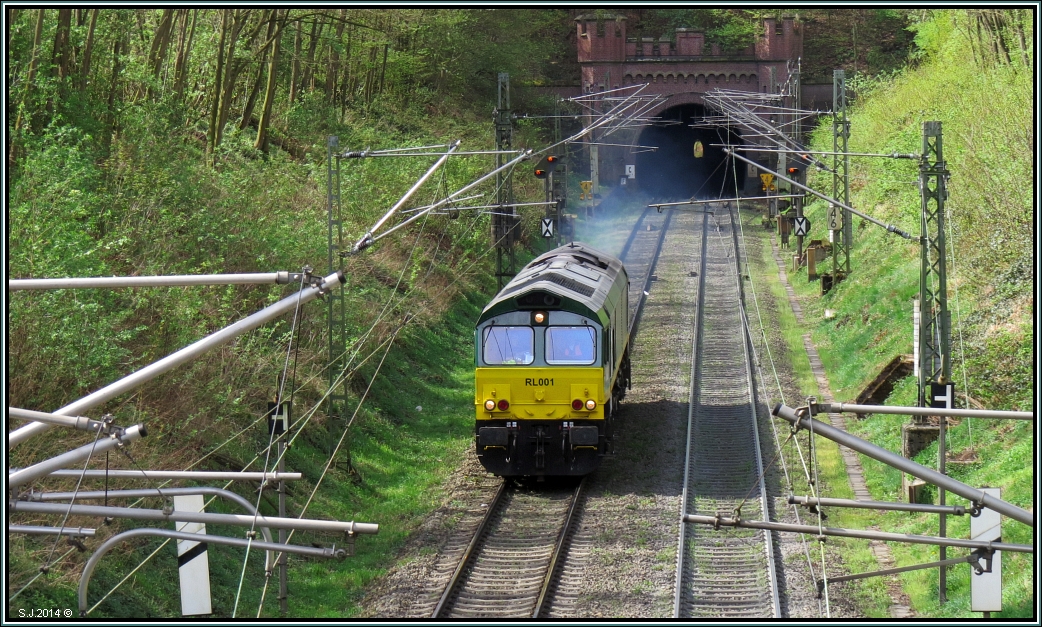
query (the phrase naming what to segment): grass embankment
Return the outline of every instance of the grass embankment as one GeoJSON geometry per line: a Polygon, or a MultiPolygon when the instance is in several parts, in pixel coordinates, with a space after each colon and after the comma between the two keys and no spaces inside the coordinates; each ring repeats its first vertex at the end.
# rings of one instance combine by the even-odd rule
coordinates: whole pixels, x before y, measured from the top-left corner
{"type": "MultiPolygon", "coordinates": [[[[952,316],[952,376],[959,392],[967,392],[990,409],[1031,409],[1034,405],[1033,210],[1029,193],[1032,169],[1030,72],[1016,64],[985,66],[965,62],[974,57],[964,36],[947,18],[940,18],[925,31],[930,57],[918,67],[881,82],[852,108],[851,152],[922,152],[922,121],[940,120],[943,125],[945,158],[952,177],[948,183],[948,301],[952,316]]],[[[919,246],[856,219],[851,275],[824,297],[817,282],[807,282],[806,268],[790,276],[837,399],[851,401],[894,355],[912,353],[912,300],[919,291],[919,246]],[[826,320],[824,309],[836,312],[826,320]]],[[[1033,508],[1034,423],[967,419],[949,421],[948,474],[975,487],[1000,487],[1004,499],[1024,508],[1033,508]]],[[[914,162],[886,160],[852,161],[851,205],[916,235],[919,231],[918,171],[914,162]]],[[[969,617],[970,567],[954,566],[948,574],[948,604],[938,605],[936,568],[900,575],[916,612],[922,616],[969,617]]],[[[1031,617],[1036,586],[1033,555],[1003,555],[1003,618],[1031,617]]],[[[901,453],[901,427],[909,417],[875,416],[849,423],[852,432],[894,452],[901,453]]],[[[887,531],[936,535],[938,516],[864,512],[861,520],[887,531]]],[[[900,473],[862,456],[868,488],[877,500],[902,500],[900,473]]],[[[937,547],[895,544],[891,545],[898,567],[937,560],[937,547]]],[[[900,382],[886,404],[916,405],[917,383],[910,377],[900,382]]],[[[1033,530],[1015,521],[1003,521],[1003,541],[1030,544],[1033,530]]],[[[814,238],[824,237],[825,203],[815,202],[805,212],[815,226],[814,238]]],[[[968,538],[969,517],[948,517],[948,536],[968,538]]],[[[937,467],[937,443],[915,456],[920,464],[937,467]]],[[[831,126],[827,121],[815,140],[819,147],[831,150],[831,126]]],[[[819,190],[832,186],[824,174],[811,179],[819,190]]],[[[965,499],[948,495],[947,504],[965,504],[965,499]]],[[[966,550],[949,549],[948,557],[964,555],[966,550]]]]}

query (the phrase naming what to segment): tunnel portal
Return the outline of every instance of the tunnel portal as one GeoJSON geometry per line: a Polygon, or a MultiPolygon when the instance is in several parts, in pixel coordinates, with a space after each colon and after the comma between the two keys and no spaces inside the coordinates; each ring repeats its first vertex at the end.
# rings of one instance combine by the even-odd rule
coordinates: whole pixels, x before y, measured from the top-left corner
{"type": "MultiPolygon", "coordinates": [[[[730,198],[736,196],[735,169],[721,148],[712,144],[741,144],[740,135],[732,128],[729,132],[728,127],[692,128],[692,123],[703,118],[704,106],[697,104],[683,104],[664,110],[658,117],[664,120],[678,121],[680,124],[648,126],[641,132],[638,143],[643,146],[657,146],[659,150],[636,153],[636,181],[641,191],[657,199],[668,200],[730,198]],[[704,155],[700,159],[694,156],[695,143],[701,141],[704,155]]],[[[740,191],[745,168],[739,166],[738,171],[740,191]]]]}

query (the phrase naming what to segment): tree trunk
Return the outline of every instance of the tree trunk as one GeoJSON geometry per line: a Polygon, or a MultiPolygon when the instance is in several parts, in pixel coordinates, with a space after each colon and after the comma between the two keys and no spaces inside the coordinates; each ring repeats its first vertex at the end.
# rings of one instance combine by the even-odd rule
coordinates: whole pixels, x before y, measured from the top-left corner
{"type": "Polygon", "coordinates": [[[281,25],[276,25],[278,15],[278,11],[274,10],[271,24],[276,27],[268,71],[267,85],[264,103],[256,138],[255,147],[267,155],[268,149],[268,134],[277,84],[277,73],[280,50],[281,34],[281,25]]]}
{"type": "Polygon", "coordinates": [[[215,69],[216,74],[214,83],[207,143],[207,153],[211,159],[219,143],[218,125],[221,94],[223,90],[223,84],[225,65],[225,43],[230,26],[230,11],[221,11],[221,25],[215,69]]]}
{"type": "MultiPolygon", "coordinates": [[[[77,45],[72,46],[71,52],[70,71],[74,72],[79,65],[82,49],[77,41],[77,45]]],[[[74,24],[77,29],[82,29],[86,21],[86,14],[82,8],[76,8],[74,11],[74,24]]]]}
{"type": "MultiPolygon", "coordinates": [[[[138,9],[134,11],[137,23],[139,39],[142,45],[147,44],[147,37],[145,31],[145,15],[146,9],[138,9]]],[[[130,50],[129,45],[127,50],[130,50]]]]}
{"type": "Polygon", "coordinates": [[[82,90],[86,89],[89,78],[95,31],[100,9],[94,9],[91,14],[86,43],[85,43],[80,70],[79,89],[82,90]]]}
{"type": "Polygon", "coordinates": [[[265,74],[265,67],[268,57],[267,51],[264,51],[259,62],[255,80],[243,106],[243,110],[238,129],[243,130],[250,126],[252,122],[253,111],[257,100],[265,74]]]}
{"type": "MultiPolygon", "coordinates": [[[[339,71],[340,61],[340,56],[335,45],[341,40],[345,26],[344,20],[339,20],[336,25],[334,38],[329,47],[329,57],[327,65],[326,83],[325,87],[326,95],[329,100],[330,104],[336,105],[336,98],[337,76],[339,71]]],[[[346,9],[341,9],[340,17],[346,16],[346,9]]]]}
{"type": "Polygon", "coordinates": [[[302,27],[300,21],[296,19],[295,24],[294,53],[291,68],[291,74],[288,97],[289,105],[294,104],[297,96],[297,91],[301,68],[300,59],[302,48],[302,27]]]}
{"type": "Polygon", "coordinates": [[[19,147],[18,136],[26,117],[26,108],[30,103],[40,55],[45,9],[40,8],[38,12],[34,33],[32,53],[22,97],[22,101],[16,119],[13,131],[10,136],[9,157],[9,165],[14,166],[19,158],[18,145],[19,147]]]}
{"type": "Polygon", "coordinates": [[[310,92],[314,90],[314,67],[317,48],[321,33],[324,28],[324,23],[321,19],[321,15],[317,15],[312,27],[311,35],[307,60],[304,70],[304,76],[302,84],[310,92]]]}
{"type": "Polygon", "coordinates": [[[71,70],[71,55],[70,40],[72,16],[72,9],[58,9],[58,22],[55,34],[52,59],[54,67],[55,74],[59,79],[63,79],[69,75],[71,70]]]}
{"type": "Polygon", "coordinates": [[[363,90],[363,100],[367,105],[371,103],[375,90],[376,74],[377,48],[374,44],[370,49],[369,59],[365,82],[363,90]]]}
{"type": "Polygon", "coordinates": [[[345,59],[343,63],[344,75],[339,88],[340,94],[339,100],[340,104],[340,121],[344,120],[349,99],[351,95],[351,80],[353,72],[354,61],[352,56],[353,34],[353,27],[347,27],[347,46],[345,54],[345,59]]]}
{"type": "MultiPolygon", "coordinates": [[[[251,125],[253,113],[256,101],[265,73],[265,67],[268,56],[267,45],[262,52],[261,60],[258,64],[256,79],[244,105],[242,117],[239,126],[240,130],[244,130],[251,125]]],[[[275,35],[276,27],[277,9],[272,9],[269,13],[267,35],[267,40],[271,41],[275,35]]]]}
{"type": "Polygon", "coordinates": [[[1032,67],[1026,44],[1026,37],[1023,23],[1031,17],[1027,9],[1017,9],[1014,17],[1015,28],[1018,36],[1018,43],[1022,61],[1026,69],[1030,70],[1032,67]]]}
{"type": "Polygon", "coordinates": [[[104,138],[103,155],[108,156],[111,152],[111,144],[118,130],[117,128],[116,113],[119,90],[119,77],[122,71],[121,64],[121,54],[124,35],[119,35],[113,45],[113,59],[107,106],[106,123],[107,131],[104,138]]]}
{"type": "MultiPolygon", "coordinates": [[[[19,10],[15,8],[9,8],[8,11],[8,24],[13,25],[16,21],[19,14],[19,10]]],[[[12,28],[8,28],[6,33],[7,41],[7,49],[10,50],[11,48],[11,38],[12,28]]]]}
{"type": "Polygon", "coordinates": [[[162,15],[155,34],[149,54],[148,62],[152,72],[153,78],[158,79],[164,62],[175,20],[177,14],[175,9],[165,9],[162,15]]]}
{"type": "Polygon", "coordinates": [[[153,82],[148,89],[149,99],[155,98],[156,88],[159,84],[161,72],[166,57],[177,12],[175,9],[165,9],[162,15],[154,37],[149,54],[148,63],[152,73],[153,82]]]}
{"type": "Polygon", "coordinates": [[[178,103],[183,101],[189,58],[192,46],[198,13],[198,9],[185,9],[185,13],[179,38],[178,53],[175,61],[174,76],[174,87],[178,103]],[[188,25],[188,14],[190,11],[192,16],[190,29],[186,32],[188,25]]]}
{"type": "Polygon", "coordinates": [[[1008,23],[1007,16],[1004,11],[998,10],[988,10],[992,27],[993,34],[997,44],[1000,57],[1000,62],[1011,63],[1008,44],[1006,40],[1006,34],[1008,30],[1008,23]]]}
{"type": "Polygon", "coordinates": [[[383,60],[381,68],[379,87],[378,94],[382,96],[384,85],[385,73],[387,61],[388,56],[389,44],[384,44],[384,49],[383,60]]]}
{"type": "Polygon", "coordinates": [[[224,81],[220,92],[217,125],[215,132],[214,149],[219,146],[223,137],[223,130],[229,115],[238,69],[234,61],[238,37],[252,10],[244,9],[240,14],[237,10],[232,10],[232,20],[228,40],[228,51],[225,58],[224,81]]]}

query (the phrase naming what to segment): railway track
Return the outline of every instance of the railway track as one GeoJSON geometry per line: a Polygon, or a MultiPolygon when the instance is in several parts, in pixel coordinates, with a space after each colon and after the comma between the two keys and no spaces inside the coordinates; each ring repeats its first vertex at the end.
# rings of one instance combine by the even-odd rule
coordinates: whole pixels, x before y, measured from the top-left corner
{"type": "Polygon", "coordinates": [[[674,212],[669,211],[664,215],[652,212],[650,207],[645,209],[636,223],[619,256],[626,267],[630,278],[629,304],[630,324],[629,330],[630,342],[634,340],[637,334],[643,305],[653,281],[655,268],[674,212]]]}
{"type": "MultiPolygon", "coordinates": [[[[585,478],[574,488],[548,487],[541,483],[538,488],[525,487],[509,480],[502,482],[431,614],[431,618],[546,618],[555,599],[566,603],[574,594],[579,574],[565,562],[576,530],[577,513],[581,510],[585,478]]],[[[655,266],[672,216],[672,212],[660,217],[646,209],[635,224],[620,254],[630,273],[630,338],[635,338],[641,309],[652,282],[655,266]]]]}
{"type": "MultiPolygon", "coordinates": [[[[682,501],[683,513],[731,515],[738,508],[743,516],[769,520],[766,490],[761,479],[763,465],[756,421],[756,398],[744,327],[731,214],[717,210],[716,215],[703,215],[701,261],[689,407],[688,434],[682,501]]],[[[763,531],[690,525],[680,522],[674,616],[678,618],[779,618],[781,611],[771,535],[763,531]]]]}
{"type": "Polygon", "coordinates": [[[580,481],[574,488],[529,488],[508,480],[503,482],[485,517],[432,614],[432,618],[539,618],[552,590],[556,570],[571,534],[576,512],[580,503],[585,480],[580,481]]]}

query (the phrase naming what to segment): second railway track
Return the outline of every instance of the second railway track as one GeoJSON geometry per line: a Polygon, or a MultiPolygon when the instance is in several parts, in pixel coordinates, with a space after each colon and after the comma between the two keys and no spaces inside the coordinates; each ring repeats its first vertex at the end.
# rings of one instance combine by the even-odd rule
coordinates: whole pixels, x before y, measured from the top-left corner
{"type": "MultiPolygon", "coordinates": [[[[762,478],[763,468],[757,425],[757,404],[745,333],[731,215],[721,211],[703,216],[700,280],[688,428],[688,453],[685,467],[682,506],[684,513],[731,515],[738,508],[744,516],[767,520],[769,508],[762,478]]],[[[683,618],[779,618],[781,613],[771,535],[763,531],[702,526],[680,522],[680,528],[674,617],[683,618]]]]}

